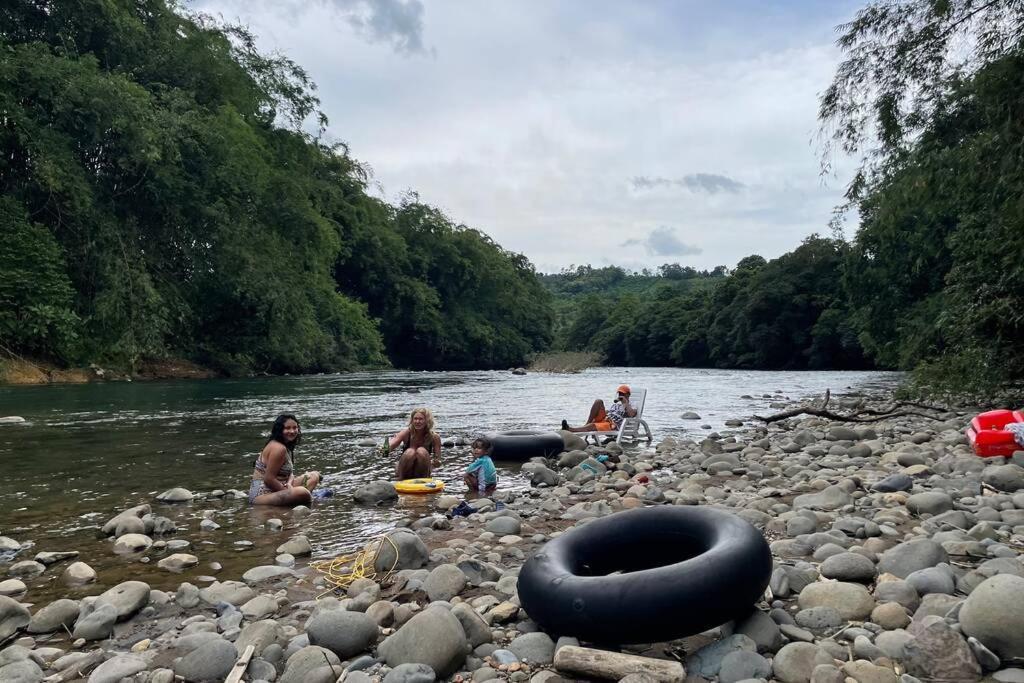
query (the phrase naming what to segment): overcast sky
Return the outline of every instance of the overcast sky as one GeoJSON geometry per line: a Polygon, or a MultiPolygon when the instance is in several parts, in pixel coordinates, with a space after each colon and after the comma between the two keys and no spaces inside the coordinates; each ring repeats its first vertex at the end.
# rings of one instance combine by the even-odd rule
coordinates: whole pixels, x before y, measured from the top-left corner
{"type": "Polygon", "coordinates": [[[323,110],[330,119],[328,139],[347,142],[354,157],[372,168],[377,194],[393,202],[410,189],[456,221],[484,231],[505,248],[525,254],[544,273],[574,264],[615,265],[636,269],[674,262],[701,268],[734,264],[753,252],[770,259],[790,250],[811,232],[829,233],[827,223],[847,181],[848,163],[839,163],[839,176],[822,180],[819,173],[816,114],[818,94],[827,87],[839,58],[833,27],[852,18],[861,3],[847,2],[733,0],[729,2],[578,0],[193,0],[189,6],[251,27],[263,49],[281,51],[303,66],[318,84],[323,110]]]}

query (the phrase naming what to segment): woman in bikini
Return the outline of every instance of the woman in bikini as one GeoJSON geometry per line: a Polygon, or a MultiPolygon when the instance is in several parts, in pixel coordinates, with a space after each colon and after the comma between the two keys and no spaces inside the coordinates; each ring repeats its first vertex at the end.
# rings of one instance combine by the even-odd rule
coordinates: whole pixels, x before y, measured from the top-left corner
{"type": "Polygon", "coordinates": [[[259,505],[292,506],[311,503],[311,490],[320,482],[320,474],[315,471],[308,472],[298,478],[293,477],[294,464],[293,459],[294,450],[301,442],[301,432],[299,424],[294,415],[282,414],[277,417],[273,424],[270,437],[254,464],[254,469],[248,499],[251,504],[259,505]]]}
{"type": "Polygon", "coordinates": [[[432,468],[440,465],[441,438],[434,430],[434,418],[429,408],[415,408],[410,415],[408,426],[387,441],[387,447],[389,451],[401,445],[402,452],[396,468],[396,479],[401,480],[427,477],[431,476],[432,468]]]}

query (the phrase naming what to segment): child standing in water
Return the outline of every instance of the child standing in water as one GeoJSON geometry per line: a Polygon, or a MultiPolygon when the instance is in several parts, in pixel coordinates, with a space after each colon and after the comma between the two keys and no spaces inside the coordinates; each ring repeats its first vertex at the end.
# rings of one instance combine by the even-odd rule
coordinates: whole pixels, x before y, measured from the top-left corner
{"type": "Polygon", "coordinates": [[[464,480],[471,493],[478,493],[482,495],[489,495],[495,491],[497,484],[497,475],[495,466],[490,456],[492,445],[490,441],[482,436],[474,440],[471,447],[475,460],[466,468],[464,480]]]}

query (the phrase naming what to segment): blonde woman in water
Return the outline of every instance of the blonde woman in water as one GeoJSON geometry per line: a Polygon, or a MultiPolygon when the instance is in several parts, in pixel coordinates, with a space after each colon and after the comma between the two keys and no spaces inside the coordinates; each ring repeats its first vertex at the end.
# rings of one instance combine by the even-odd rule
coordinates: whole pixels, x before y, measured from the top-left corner
{"type": "Polygon", "coordinates": [[[389,439],[386,445],[388,453],[401,445],[402,452],[396,468],[396,480],[431,477],[432,467],[440,466],[441,439],[435,431],[434,419],[431,411],[427,407],[413,409],[410,415],[408,426],[389,439]]]}

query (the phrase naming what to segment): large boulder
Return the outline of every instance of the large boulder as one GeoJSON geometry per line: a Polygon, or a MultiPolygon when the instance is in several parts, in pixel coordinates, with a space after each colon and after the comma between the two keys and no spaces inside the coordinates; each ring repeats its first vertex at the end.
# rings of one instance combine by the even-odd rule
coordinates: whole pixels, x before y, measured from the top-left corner
{"type": "Polygon", "coordinates": [[[220,683],[232,669],[237,658],[237,652],[235,646],[226,640],[218,638],[204,643],[174,663],[174,672],[188,681],[199,683],[212,682],[220,683]]]}
{"type": "Polygon", "coordinates": [[[964,633],[975,638],[1003,659],[1024,658],[1024,578],[1010,574],[999,574],[985,580],[972,591],[963,604],[959,613],[959,620],[964,633]]]}
{"type": "Polygon", "coordinates": [[[377,504],[397,500],[398,494],[394,486],[391,482],[382,480],[374,480],[356,490],[354,496],[355,502],[366,504],[377,504]]]}
{"type": "Polygon", "coordinates": [[[337,609],[320,611],[311,618],[306,630],[310,644],[327,648],[344,660],[367,650],[376,642],[379,633],[377,623],[364,613],[337,609]]]}
{"type": "Polygon", "coordinates": [[[31,617],[28,609],[17,601],[7,596],[0,596],[0,642],[4,641],[19,630],[24,628],[29,624],[31,617]]]}
{"type": "Polygon", "coordinates": [[[423,587],[431,601],[448,601],[459,594],[465,587],[467,583],[467,575],[454,564],[442,564],[431,571],[424,582],[423,587]]]}
{"type": "Polygon", "coordinates": [[[266,619],[247,624],[242,630],[235,641],[235,647],[239,655],[243,654],[247,646],[252,645],[254,649],[253,657],[260,657],[264,649],[273,644],[284,645],[285,641],[284,632],[281,626],[275,621],[271,619],[266,619]]]}
{"type": "Polygon", "coordinates": [[[144,552],[153,545],[153,541],[150,537],[140,533],[128,533],[118,537],[115,542],[113,547],[114,553],[124,554],[128,554],[144,552]]]}
{"type": "Polygon", "coordinates": [[[264,565],[251,568],[243,574],[242,579],[246,584],[253,585],[275,581],[286,576],[294,576],[295,572],[289,568],[275,565],[264,565]]]}
{"type": "Polygon", "coordinates": [[[255,591],[244,583],[233,581],[216,582],[199,590],[199,598],[208,605],[216,605],[221,602],[226,602],[235,606],[239,606],[247,602],[256,596],[255,591]]]}
{"type": "Polygon", "coordinates": [[[563,441],[564,451],[582,451],[586,449],[587,445],[585,440],[576,433],[563,430],[558,430],[557,432],[561,437],[563,441]]]}
{"type": "Polygon", "coordinates": [[[70,628],[75,622],[79,615],[79,605],[78,601],[67,599],[58,599],[44,607],[33,615],[27,627],[28,633],[50,633],[66,627],[70,628]]]}
{"type": "Polygon", "coordinates": [[[115,535],[121,535],[129,531],[117,531],[119,527],[124,525],[127,520],[134,520],[138,522],[138,526],[130,531],[136,533],[144,533],[145,526],[141,519],[142,517],[151,513],[151,509],[149,505],[141,505],[129,509],[120,513],[106,522],[101,529],[102,533],[107,536],[115,535]]]}
{"type": "Polygon", "coordinates": [[[1003,465],[987,467],[982,474],[982,480],[985,484],[989,485],[998,490],[1011,493],[1024,489],[1024,469],[1016,464],[1007,464],[1003,465]]]}
{"type": "Polygon", "coordinates": [[[118,619],[117,609],[109,603],[94,603],[90,606],[84,606],[82,611],[74,626],[73,633],[73,638],[77,639],[81,638],[88,641],[105,639],[112,634],[114,626],[118,619]]]}
{"type": "Polygon", "coordinates": [[[67,567],[61,577],[63,582],[70,586],[80,586],[95,581],[97,576],[96,571],[84,562],[79,561],[73,563],[67,567]]]}
{"type": "Polygon", "coordinates": [[[331,667],[339,667],[341,662],[335,654],[326,648],[311,645],[299,649],[287,659],[284,674],[278,679],[278,683],[308,683],[333,682],[338,677],[331,667]]]}
{"type": "Polygon", "coordinates": [[[904,579],[913,572],[922,569],[935,566],[944,562],[948,563],[949,559],[947,554],[940,544],[930,539],[918,538],[895,546],[885,551],[879,558],[877,570],[881,573],[889,573],[904,579]]]}
{"type": "Polygon", "coordinates": [[[278,547],[275,551],[279,554],[289,554],[296,557],[312,555],[312,547],[307,535],[300,534],[293,537],[278,547]]]}
{"type": "Polygon", "coordinates": [[[963,636],[954,630],[939,616],[928,616],[916,629],[916,636],[904,645],[905,663],[909,673],[925,680],[948,681],[975,681],[981,677],[982,670],[977,660],[963,636]]]}
{"type": "Polygon", "coordinates": [[[124,679],[131,679],[136,674],[148,669],[148,663],[140,656],[132,654],[122,654],[109,659],[96,668],[89,677],[88,683],[119,683],[124,679]]]}
{"type": "Polygon", "coordinates": [[[831,607],[837,610],[845,620],[863,620],[868,618],[876,605],[871,595],[863,585],[852,583],[834,581],[836,582],[817,582],[807,585],[799,594],[798,603],[801,609],[808,609],[816,607],[831,607]]]}
{"type": "Polygon", "coordinates": [[[104,603],[113,606],[116,612],[118,621],[125,621],[148,604],[151,590],[149,584],[139,581],[128,581],[117,585],[101,594],[96,601],[96,606],[104,603]]]}
{"type": "Polygon", "coordinates": [[[381,542],[381,546],[375,561],[374,568],[377,573],[384,573],[391,570],[418,569],[426,565],[429,559],[429,551],[421,538],[415,533],[407,529],[396,529],[388,534],[381,542]]]}
{"type": "Polygon", "coordinates": [[[457,671],[465,660],[467,645],[466,635],[458,619],[448,610],[442,607],[431,607],[414,616],[378,647],[378,653],[391,668],[406,663],[428,664],[440,677],[446,677],[457,671]]]}
{"type": "Polygon", "coordinates": [[[163,492],[157,496],[157,500],[166,503],[174,503],[189,502],[195,497],[189,490],[180,487],[176,487],[163,492]]]}
{"type": "Polygon", "coordinates": [[[833,660],[826,650],[811,643],[801,642],[792,642],[782,647],[772,660],[772,672],[774,677],[783,683],[809,683],[815,667],[821,664],[833,664],[833,660]]]}

